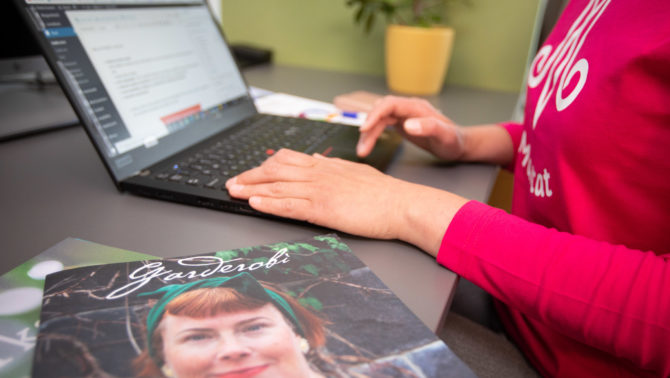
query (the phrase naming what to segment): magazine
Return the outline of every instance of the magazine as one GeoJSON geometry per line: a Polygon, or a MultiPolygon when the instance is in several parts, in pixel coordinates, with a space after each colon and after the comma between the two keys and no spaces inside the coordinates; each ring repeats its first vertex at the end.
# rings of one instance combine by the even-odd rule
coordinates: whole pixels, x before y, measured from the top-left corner
{"type": "Polygon", "coordinates": [[[47,276],[32,373],[36,377],[126,377],[135,376],[194,377],[198,376],[243,377],[474,377],[471,370],[408,309],[336,235],[328,234],[303,240],[175,258],[100,265],[61,271],[47,276]]]}
{"type": "Polygon", "coordinates": [[[0,347],[0,377],[22,378],[30,376],[33,352],[41,306],[44,281],[47,274],[77,266],[138,260],[144,258],[157,258],[153,256],[111,247],[75,238],[69,238],[64,240],[6,273],[0,277],[0,347]]]}

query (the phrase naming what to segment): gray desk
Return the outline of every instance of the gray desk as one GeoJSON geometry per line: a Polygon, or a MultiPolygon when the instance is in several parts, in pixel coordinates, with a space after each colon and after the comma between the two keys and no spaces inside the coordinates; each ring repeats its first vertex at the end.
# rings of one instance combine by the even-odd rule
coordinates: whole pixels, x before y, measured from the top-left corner
{"type": "MultiPolygon", "coordinates": [[[[292,224],[160,201],[118,192],[82,128],[70,128],[0,144],[0,249],[2,253],[1,274],[68,236],[159,256],[169,257],[297,239],[331,231],[322,228],[292,224]]],[[[412,246],[396,241],[379,241],[341,235],[354,252],[433,330],[438,329],[449,305],[458,276],[435,263],[433,258],[412,246]]],[[[293,68],[268,66],[248,70],[245,74],[250,85],[328,101],[338,94],[359,89],[385,93],[383,78],[293,68]]],[[[438,164],[427,154],[406,144],[388,172],[398,177],[453,191],[469,198],[485,201],[495,177],[495,167],[481,165],[446,166],[438,164]]],[[[461,88],[447,88],[442,95],[430,99],[457,121],[465,124],[503,120],[511,114],[516,96],[461,88]]]]}

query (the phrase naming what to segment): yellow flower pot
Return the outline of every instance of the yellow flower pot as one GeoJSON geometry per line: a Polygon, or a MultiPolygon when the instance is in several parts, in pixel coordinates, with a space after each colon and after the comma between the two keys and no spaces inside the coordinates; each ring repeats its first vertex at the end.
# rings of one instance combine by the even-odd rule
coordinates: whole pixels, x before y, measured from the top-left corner
{"type": "Polygon", "coordinates": [[[433,27],[429,28],[398,25],[387,25],[385,50],[386,54],[386,68],[387,84],[391,90],[402,94],[419,95],[432,95],[440,92],[446,75],[453,45],[454,29],[446,27],[433,27]]]}

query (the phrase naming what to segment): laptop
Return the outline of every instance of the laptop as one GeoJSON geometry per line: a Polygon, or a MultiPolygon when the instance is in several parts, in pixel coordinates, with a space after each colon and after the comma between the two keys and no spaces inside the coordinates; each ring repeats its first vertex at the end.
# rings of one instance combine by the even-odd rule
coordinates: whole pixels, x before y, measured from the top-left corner
{"type": "MultiPolygon", "coordinates": [[[[229,177],[260,164],[280,148],[286,148],[356,160],[355,148],[358,138],[357,127],[296,118],[273,116],[259,113],[222,32],[204,0],[14,0],[37,39],[46,58],[117,187],[121,190],[144,196],[245,214],[262,215],[251,208],[246,201],[231,198],[223,185],[229,177]]],[[[391,160],[400,142],[399,134],[385,132],[372,154],[363,161],[383,171],[391,160]]]]}

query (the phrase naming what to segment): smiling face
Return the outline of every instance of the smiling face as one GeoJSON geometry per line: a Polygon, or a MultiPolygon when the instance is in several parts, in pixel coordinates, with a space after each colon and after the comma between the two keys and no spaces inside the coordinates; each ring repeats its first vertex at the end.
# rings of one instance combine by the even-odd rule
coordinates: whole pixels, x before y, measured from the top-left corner
{"type": "Polygon", "coordinates": [[[267,304],[259,308],[221,314],[205,318],[196,318],[166,314],[159,329],[162,334],[165,363],[178,377],[217,377],[221,378],[274,377],[309,377],[314,375],[300,349],[300,338],[274,305],[267,304]]]}

